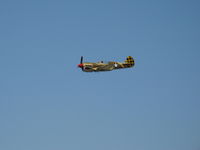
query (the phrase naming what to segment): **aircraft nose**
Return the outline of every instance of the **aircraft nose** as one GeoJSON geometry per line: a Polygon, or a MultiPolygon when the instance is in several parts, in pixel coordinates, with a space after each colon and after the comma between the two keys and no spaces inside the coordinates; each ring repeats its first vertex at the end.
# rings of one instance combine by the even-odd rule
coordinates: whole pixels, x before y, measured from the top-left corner
{"type": "Polygon", "coordinates": [[[83,67],[83,64],[78,64],[77,66],[81,68],[83,67]]]}

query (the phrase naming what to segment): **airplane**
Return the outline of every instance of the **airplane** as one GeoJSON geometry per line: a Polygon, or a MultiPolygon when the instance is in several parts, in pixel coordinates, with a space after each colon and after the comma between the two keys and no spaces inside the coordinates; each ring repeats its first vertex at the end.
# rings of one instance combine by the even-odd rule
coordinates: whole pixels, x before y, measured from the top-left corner
{"type": "Polygon", "coordinates": [[[87,72],[94,72],[107,71],[111,71],[117,69],[130,68],[134,66],[135,64],[135,63],[134,59],[130,56],[128,56],[124,62],[116,62],[110,61],[106,63],[102,61],[94,63],[92,62],[84,62],[83,64],[83,56],[81,56],[80,64],[77,65],[78,67],[82,69],[82,71],[87,72]]]}

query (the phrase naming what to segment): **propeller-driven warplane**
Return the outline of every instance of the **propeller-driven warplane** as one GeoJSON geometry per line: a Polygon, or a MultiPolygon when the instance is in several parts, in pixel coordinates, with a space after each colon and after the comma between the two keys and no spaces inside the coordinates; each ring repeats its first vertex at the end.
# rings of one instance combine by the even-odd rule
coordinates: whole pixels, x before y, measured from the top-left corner
{"type": "Polygon", "coordinates": [[[80,64],[78,64],[78,67],[82,69],[82,71],[87,72],[94,72],[107,71],[111,71],[117,69],[130,68],[134,66],[135,64],[134,59],[130,56],[128,56],[124,62],[116,62],[110,61],[106,63],[102,61],[94,63],[92,62],[83,62],[83,56],[81,56],[80,64]]]}

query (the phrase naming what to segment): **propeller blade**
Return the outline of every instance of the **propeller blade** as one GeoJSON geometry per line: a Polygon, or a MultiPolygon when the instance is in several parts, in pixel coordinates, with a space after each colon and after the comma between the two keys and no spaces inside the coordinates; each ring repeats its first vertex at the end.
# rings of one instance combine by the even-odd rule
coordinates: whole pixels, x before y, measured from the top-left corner
{"type": "Polygon", "coordinates": [[[81,56],[80,64],[84,63],[83,62],[83,56],[81,56]]]}

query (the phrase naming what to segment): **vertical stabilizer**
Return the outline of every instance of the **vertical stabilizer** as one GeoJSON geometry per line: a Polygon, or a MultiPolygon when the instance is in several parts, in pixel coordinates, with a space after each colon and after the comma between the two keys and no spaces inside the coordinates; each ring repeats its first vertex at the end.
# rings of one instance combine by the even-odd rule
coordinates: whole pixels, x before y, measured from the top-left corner
{"type": "Polygon", "coordinates": [[[134,59],[130,56],[128,56],[125,61],[124,65],[127,67],[132,67],[136,64],[135,63],[134,59]]]}

